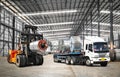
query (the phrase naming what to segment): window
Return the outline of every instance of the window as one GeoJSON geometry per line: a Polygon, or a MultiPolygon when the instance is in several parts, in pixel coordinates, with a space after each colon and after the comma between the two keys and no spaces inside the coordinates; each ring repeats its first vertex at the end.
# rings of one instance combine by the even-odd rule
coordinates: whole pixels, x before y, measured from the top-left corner
{"type": "Polygon", "coordinates": [[[86,44],[86,50],[88,50],[88,44],[86,44]]]}
{"type": "Polygon", "coordinates": [[[92,44],[89,44],[89,50],[92,51],[92,44]]]}

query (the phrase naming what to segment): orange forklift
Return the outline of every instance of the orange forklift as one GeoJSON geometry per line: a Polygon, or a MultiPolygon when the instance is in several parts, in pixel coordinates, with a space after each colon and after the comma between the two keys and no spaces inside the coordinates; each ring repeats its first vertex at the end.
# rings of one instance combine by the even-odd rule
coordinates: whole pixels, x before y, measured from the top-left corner
{"type": "Polygon", "coordinates": [[[22,67],[33,64],[36,65],[42,65],[43,63],[43,54],[44,52],[47,48],[48,47],[47,44],[46,40],[43,39],[43,34],[39,34],[35,31],[37,31],[37,27],[28,25],[25,25],[25,27],[23,31],[23,33],[22,31],[19,37],[19,39],[18,48],[16,49],[14,49],[15,41],[14,43],[15,37],[14,39],[15,33],[14,35],[15,31],[13,28],[13,32],[12,45],[12,50],[9,50],[8,53],[7,61],[10,63],[14,63],[15,64],[19,67],[22,67]]]}

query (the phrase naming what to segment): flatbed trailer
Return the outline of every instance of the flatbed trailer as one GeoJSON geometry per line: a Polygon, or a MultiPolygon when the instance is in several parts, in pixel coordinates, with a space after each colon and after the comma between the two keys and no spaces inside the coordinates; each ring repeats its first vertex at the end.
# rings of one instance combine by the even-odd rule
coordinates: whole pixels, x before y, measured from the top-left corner
{"type": "Polygon", "coordinates": [[[84,53],[80,52],[72,52],[68,53],[56,53],[53,55],[54,61],[55,62],[65,62],[67,64],[73,64],[71,65],[78,64],[85,64],[86,60],[86,56],[85,58],[84,53]]]}

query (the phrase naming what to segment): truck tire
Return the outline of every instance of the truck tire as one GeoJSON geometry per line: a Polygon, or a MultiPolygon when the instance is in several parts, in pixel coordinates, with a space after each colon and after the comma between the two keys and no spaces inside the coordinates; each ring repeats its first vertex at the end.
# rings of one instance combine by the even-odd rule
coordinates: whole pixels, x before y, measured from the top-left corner
{"type": "Polygon", "coordinates": [[[99,65],[103,66],[107,66],[107,62],[103,62],[99,65]]]}
{"type": "Polygon", "coordinates": [[[82,65],[86,65],[86,57],[83,57],[82,65]]]}
{"type": "Polygon", "coordinates": [[[69,57],[67,57],[65,61],[67,65],[70,65],[71,64],[70,60],[71,62],[71,58],[69,57]]]}
{"type": "Polygon", "coordinates": [[[16,66],[20,67],[24,67],[26,64],[26,60],[25,55],[17,55],[16,58],[16,66]]]}
{"type": "Polygon", "coordinates": [[[56,58],[54,58],[54,62],[58,62],[56,58]]]}
{"type": "Polygon", "coordinates": [[[61,60],[56,61],[59,63],[61,63],[61,60]]]}

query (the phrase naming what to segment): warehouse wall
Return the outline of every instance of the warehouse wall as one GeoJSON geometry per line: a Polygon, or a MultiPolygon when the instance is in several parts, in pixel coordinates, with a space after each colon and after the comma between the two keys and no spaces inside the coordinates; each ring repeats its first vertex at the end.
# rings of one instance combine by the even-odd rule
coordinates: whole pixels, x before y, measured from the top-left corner
{"type": "MultiPolygon", "coordinates": [[[[12,47],[12,38],[13,34],[12,36],[13,30],[13,17],[14,15],[3,7],[0,6],[0,56],[6,56],[8,53],[8,49],[9,51],[12,47]]],[[[17,38],[22,30],[22,25],[24,24],[21,20],[16,17],[15,18],[15,49],[17,47],[18,39],[19,38],[17,38]]]]}

